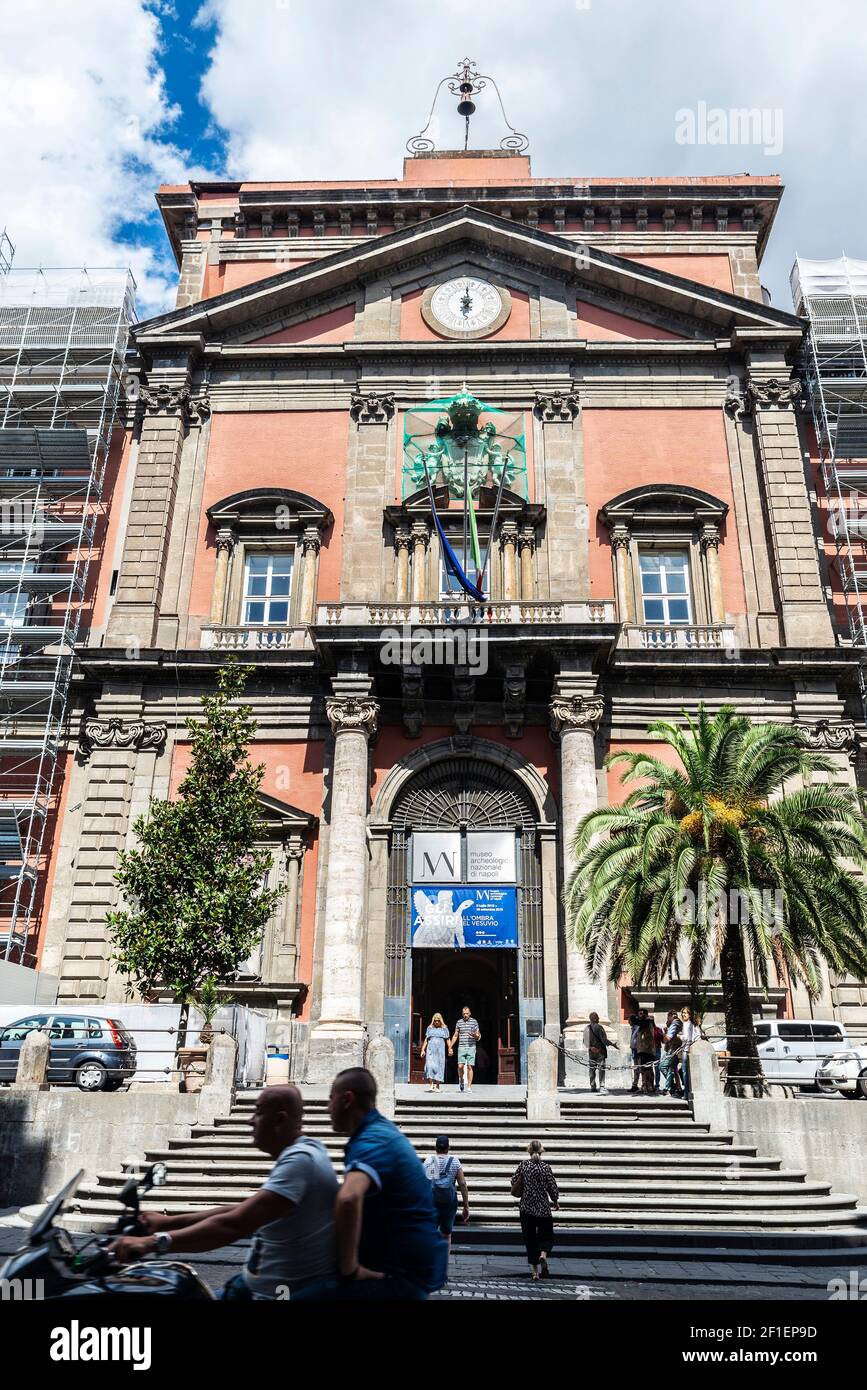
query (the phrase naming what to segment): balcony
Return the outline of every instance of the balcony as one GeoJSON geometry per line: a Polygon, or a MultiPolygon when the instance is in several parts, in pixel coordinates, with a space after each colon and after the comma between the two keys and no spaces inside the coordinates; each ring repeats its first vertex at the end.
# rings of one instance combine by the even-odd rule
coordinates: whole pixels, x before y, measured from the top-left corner
{"type": "Polygon", "coordinates": [[[616,623],[614,600],[584,601],[558,601],[538,600],[496,601],[480,604],[471,601],[447,600],[414,604],[390,602],[324,603],[317,607],[317,627],[400,627],[405,626],[438,627],[459,624],[481,626],[600,625],[616,623]]]}
{"type": "Polygon", "coordinates": [[[222,652],[300,650],[310,646],[306,627],[280,625],[226,625],[204,624],[201,633],[201,649],[222,652]]]}
{"type": "Polygon", "coordinates": [[[652,651],[719,651],[734,652],[736,645],[734,626],[724,624],[698,625],[692,624],[677,625],[624,625],[620,645],[628,649],[652,651]]]}

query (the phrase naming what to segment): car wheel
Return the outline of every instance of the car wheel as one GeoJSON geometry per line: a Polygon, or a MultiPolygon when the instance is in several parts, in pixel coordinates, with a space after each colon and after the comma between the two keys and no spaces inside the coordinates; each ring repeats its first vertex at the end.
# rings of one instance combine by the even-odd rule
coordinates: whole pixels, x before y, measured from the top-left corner
{"type": "Polygon", "coordinates": [[[108,1073],[106,1068],[100,1063],[96,1061],[86,1061],[78,1067],[75,1074],[75,1080],[79,1089],[85,1092],[96,1092],[106,1089],[108,1084],[108,1073]]]}
{"type": "Polygon", "coordinates": [[[863,1099],[867,1100],[867,1069],[864,1069],[860,1074],[856,1084],[856,1090],[854,1094],[858,1095],[863,1099]]]}
{"type": "Polygon", "coordinates": [[[112,1078],[107,1080],[104,1089],[107,1091],[116,1091],[120,1089],[123,1084],[123,1078],[112,1078]]]}
{"type": "Polygon", "coordinates": [[[833,1084],[821,1083],[817,1083],[817,1088],[820,1094],[826,1096],[832,1096],[836,1094],[837,1088],[833,1084]]]}
{"type": "Polygon", "coordinates": [[[847,1099],[858,1100],[862,1098],[862,1092],[860,1088],[860,1081],[857,1081],[853,1090],[840,1091],[840,1094],[847,1099]]]}

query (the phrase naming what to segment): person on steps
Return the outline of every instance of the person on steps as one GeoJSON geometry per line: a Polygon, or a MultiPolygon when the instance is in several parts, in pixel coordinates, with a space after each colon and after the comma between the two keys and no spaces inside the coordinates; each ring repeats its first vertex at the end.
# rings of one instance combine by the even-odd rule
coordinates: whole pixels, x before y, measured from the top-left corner
{"type": "Polygon", "coordinates": [[[529,1158],[519,1163],[512,1178],[511,1187],[512,1195],[520,1199],[519,1211],[521,1228],[533,1280],[549,1278],[548,1259],[552,1249],[554,1239],[552,1211],[559,1211],[559,1191],[550,1165],[542,1159],[543,1147],[539,1140],[533,1139],[528,1146],[529,1158]]]}

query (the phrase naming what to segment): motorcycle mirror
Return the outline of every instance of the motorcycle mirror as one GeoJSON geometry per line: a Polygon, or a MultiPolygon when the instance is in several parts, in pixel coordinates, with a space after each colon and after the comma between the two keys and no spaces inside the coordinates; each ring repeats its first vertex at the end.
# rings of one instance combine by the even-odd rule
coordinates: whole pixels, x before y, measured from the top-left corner
{"type": "Polygon", "coordinates": [[[137,1207],[138,1203],[138,1183],[136,1178],[130,1178],[120,1190],[119,1197],[120,1202],[125,1206],[137,1207]]]}
{"type": "Polygon", "coordinates": [[[157,1162],[150,1167],[150,1178],[152,1187],[159,1187],[165,1185],[167,1181],[167,1168],[165,1163],[161,1162],[157,1162]]]}

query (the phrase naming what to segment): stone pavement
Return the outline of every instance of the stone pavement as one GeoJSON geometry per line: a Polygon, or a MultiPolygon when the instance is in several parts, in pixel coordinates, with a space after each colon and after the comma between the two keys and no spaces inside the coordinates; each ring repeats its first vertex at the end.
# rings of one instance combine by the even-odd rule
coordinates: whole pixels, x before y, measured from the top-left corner
{"type": "MultiPolygon", "coordinates": [[[[605,1302],[630,1301],[829,1301],[829,1281],[841,1278],[849,1287],[853,1266],[792,1266],[775,1264],[718,1262],[686,1257],[683,1261],[658,1260],[551,1258],[551,1279],[534,1283],[520,1252],[478,1255],[456,1254],[452,1257],[448,1286],[434,1297],[434,1301],[586,1301],[605,1302]]],[[[246,1242],[207,1254],[180,1258],[192,1263],[211,1287],[217,1289],[243,1267],[247,1247],[246,1242]]],[[[26,1233],[11,1211],[0,1212],[0,1258],[21,1245],[26,1233]]],[[[867,1279],[867,1268],[856,1268],[857,1279],[867,1279]]],[[[85,1238],[76,1236],[77,1245],[85,1238]]]]}

